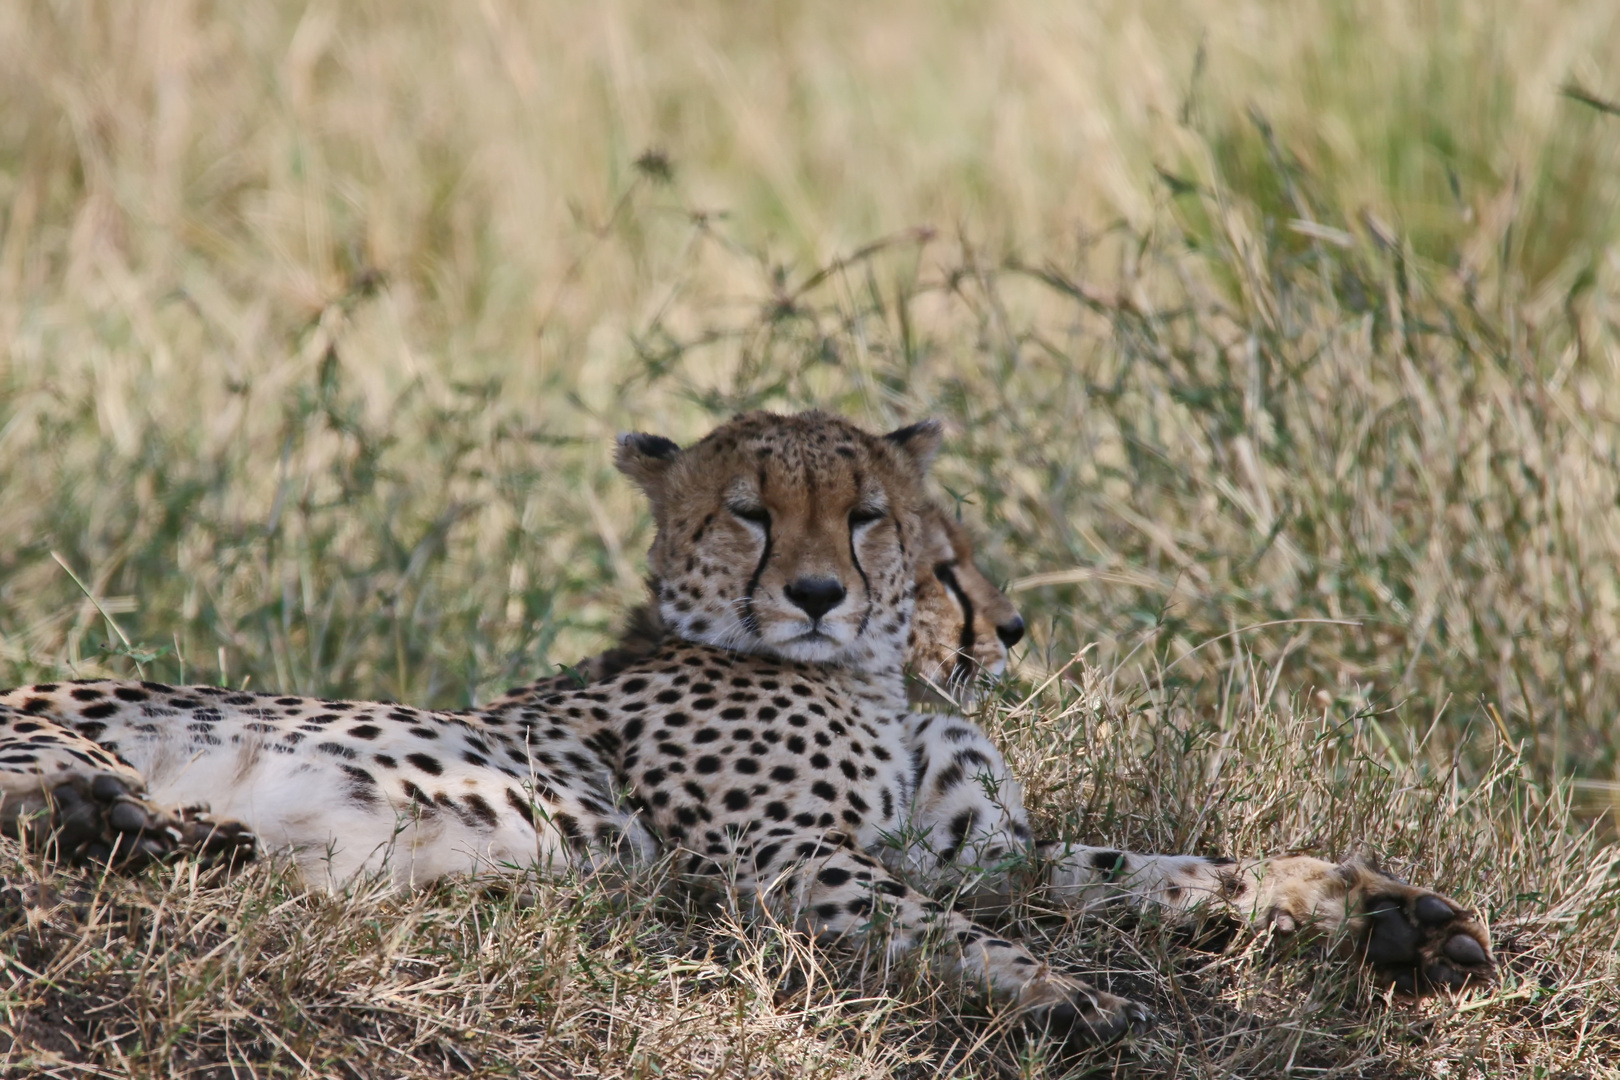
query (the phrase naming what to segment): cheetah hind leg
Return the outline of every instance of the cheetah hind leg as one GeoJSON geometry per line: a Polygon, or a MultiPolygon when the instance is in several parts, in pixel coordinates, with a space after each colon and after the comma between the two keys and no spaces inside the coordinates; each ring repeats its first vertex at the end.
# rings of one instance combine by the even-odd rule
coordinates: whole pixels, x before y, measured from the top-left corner
{"type": "Polygon", "coordinates": [[[240,822],[215,820],[197,806],[168,811],[144,799],[124,778],[112,773],[74,774],[49,787],[42,811],[15,820],[9,831],[22,831],[38,846],[54,844],[60,858],[69,862],[91,862],[126,871],[175,857],[194,856],[205,869],[220,865],[234,867],[255,859],[258,839],[240,822]],[[18,830],[16,820],[26,821],[26,826],[18,830]]]}
{"type": "Polygon", "coordinates": [[[255,858],[257,837],[242,823],[211,819],[202,808],[190,807],[171,811],[156,806],[143,796],[143,775],[97,742],[45,715],[37,715],[0,705],[0,834],[24,837],[37,847],[55,847],[59,858],[72,862],[92,861],[120,868],[132,868],[178,855],[194,854],[205,866],[239,864],[255,858]]]}
{"type": "Polygon", "coordinates": [[[169,812],[143,798],[141,774],[90,739],[45,717],[31,716],[0,706],[0,834],[26,839],[35,848],[52,848],[63,861],[96,861],[103,865],[130,868],[192,852],[204,866],[235,865],[253,859],[259,840],[238,821],[216,821],[195,806],[169,812]]]}

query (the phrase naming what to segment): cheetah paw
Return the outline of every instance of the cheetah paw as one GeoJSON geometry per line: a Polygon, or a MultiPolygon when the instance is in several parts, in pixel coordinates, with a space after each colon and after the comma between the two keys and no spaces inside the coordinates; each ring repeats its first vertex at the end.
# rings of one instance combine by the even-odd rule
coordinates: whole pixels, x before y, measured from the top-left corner
{"type": "Polygon", "coordinates": [[[1352,940],[1356,956],[1368,964],[1379,981],[1403,993],[1416,996],[1493,981],[1495,972],[1487,931],[1466,910],[1448,898],[1393,878],[1362,862],[1353,860],[1339,868],[1349,883],[1350,910],[1360,914],[1352,923],[1352,940]]]}
{"type": "Polygon", "coordinates": [[[257,838],[240,822],[211,820],[197,808],[187,808],[172,814],[144,800],[120,777],[104,773],[91,778],[78,777],[51,790],[51,814],[45,830],[54,835],[61,854],[71,860],[87,860],[122,869],[133,869],[177,855],[194,854],[204,866],[235,865],[255,858],[257,838]]]}
{"type": "Polygon", "coordinates": [[[1140,1003],[1102,991],[1083,983],[1071,982],[1059,1000],[1026,1008],[1022,1018],[1027,1027],[1056,1041],[1077,1045],[1106,1045],[1127,1035],[1136,1036],[1144,1034],[1154,1019],[1151,1011],[1140,1003]]]}

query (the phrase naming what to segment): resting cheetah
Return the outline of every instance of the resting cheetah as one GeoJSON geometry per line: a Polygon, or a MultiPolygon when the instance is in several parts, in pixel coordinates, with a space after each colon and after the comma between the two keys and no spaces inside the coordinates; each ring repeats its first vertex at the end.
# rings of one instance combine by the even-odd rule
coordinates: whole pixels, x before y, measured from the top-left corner
{"type": "Polygon", "coordinates": [[[895,954],[932,937],[940,965],[974,979],[1035,1018],[1101,1039],[1146,1021],[1144,1009],[1061,974],[910,885],[957,881],[974,902],[992,903],[1007,893],[1009,864],[1041,868],[1051,893],[1079,908],[1117,900],[1189,912],[1202,900],[1279,928],[1336,927],[1376,967],[1414,991],[1490,974],[1486,933],[1452,902],[1359,867],[1299,857],[1243,862],[1030,844],[1016,785],[989,739],[960,717],[914,718],[900,677],[926,539],[920,487],[939,432],[924,424],[876,438],[832,417],[747,414],[687,450],[652,435],[621,439],[617,461],[650,495],[658,528],[650,562],[659,615],[673,639],[600,682],[460,713],[112,683],[26,688],[0,698],[13,712],[0,757],[7,806],[41,810],[52,786],[59,824],[91,819],[79,810],[111,792],[114,814],[134,804],[115,790],[118,781],[170,802],[201,803],[255,825],[273,818],[337,840],[332,876],[380,865],[413,882],[481,862],[597,862],[679,848],[692,871],[723,873],[739,890],[812,932],[859,939],[881,922],[895,954]]]}
{"type": "MultiPolygon", "coordinates": [[[[395,705],[319,700],[201,687],[90,681],[29,687],[0,696],[0,717],[10,701],[25,714],[9,728],[28,745],[0,745],[0,780],[18,779],[0,812],[10,832],[16,819],[45,811],[47,793],[34,776],[55,766],[44,778],[55,790],[62,848],[106,862],[121,836],[120,862],[160,857],[177,848],[197,848],[207,861],[251,857],[257,842],[292,851],[311,882],[339,885],[361,872],[387,869],[405,886],[474,867],[467,853],[482,850],[477,838],[457,835],[460,822],[414,822],[401,833],[390,806],[331,807],[328,793],[356,783],[355,755],[342,754],[333,740],[358,732],[363,738],[372,721],[435,723],[441,715],[395,705]],[[76,716],[74,731],[55,730],[50,719],[76,716]],[[233,754],[222,769],[219,754],[233,754]]],[[[927,520],[928,557],[918,572],[918,616],[908,643],[908,666],[921,675],[917,685],[966,692],[978,675],[999,675],[1024,626],[1014,607],[973,564],[970,542],[959,525],[932,507],[927,520]]],[[[542,746],[506,745],[503,783],[516,779],[527,794],[540,789],[553,840],[590,835],[596,849],[583,865],[589,870],[624,844],[639,857],[650,857],[657,848],[631,816],[615,808],[612,783],[590,751],[567,731],[549,731],[542,746]]],[[[560,674],[509,692],[485,710],[455,714],[458,723],[497,728],[484,737],[503,742],[500,716],[512,703],[602,678],[656,651],[665,634],[655,608],[637,607],[620,646],[560,674]]],[[[528,864],[539,854],[550,861],[560,852],[527,835],[515,847],[497,838],[486,857],[528,864]]],[[[411,757],[374,753],[371,760],[386,770],[411,757]]],[[[418,803],[422,788],[406,779],[400,794],[418,803]]],[[[432,740],[430,727],[414,734],[432,740]]]]}
{"type": "MultiPolygon", "coordinates": [[[[1009,598],[989,580],[975,562],[972,540],[963,526],[934,504],[923,511],[923,555],[918,564],[913,617],[907,643],[906,668],[910,697],[919,702],[951,704],[973,700],[979,683],[997,678],[1005,671],[1010,651],[1026,632],[1023,619],[1009,598]]],[[[556,674],[513,689],[497,698],[493,706],[532,700],[602,679],[652,655],[666,641],[668,632],[655,603],[644,603],[633,608],[614,647],[556,674]]]]}

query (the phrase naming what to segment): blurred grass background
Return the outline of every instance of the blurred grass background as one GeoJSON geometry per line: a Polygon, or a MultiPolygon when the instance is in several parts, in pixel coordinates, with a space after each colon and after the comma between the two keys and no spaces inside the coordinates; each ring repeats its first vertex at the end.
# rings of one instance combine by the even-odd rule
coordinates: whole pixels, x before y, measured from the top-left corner
{"type": "Polygon", "coordinates": [[[690,439],[736,407],[830,405],[875,425],[930,412],[953,422],[941,479],[987,533],[986,560],[1015,585],[1045,664],[1095,642],[1097,661],[1203,685],[1238,651],[1281,669],[1275,692],[1465,733],[1499,710],[1496,734],[1526,742],[1538,776],[1613,783],[1620,694],[1616,303],[1620,209],[1620,8],[1596,2],[963,4],[532,5],[487,0],[476,5],[21,3],[0,14],[0,682],[130,669],[129,651],[51,553],[75,570],[157,674],[455,705],[596,647],[637,586],[646,522],[638,501],[607,466],[612,433],[642,426],[690,439]]]}
{"type": "MultiPolygon", "coordinates": [[[[1091,649],[1039,707],[986,714],[1025,775],[1042,824],[1103,843],[1248,850],[1364,843],[1486,911],[1508,956],[1528,956],[1494,1001],[1370,1026],[1331,1010],[1309,1020],[1312,1069],[1466,1076],[1490,1036],[1495,1068],[1584,1069],[1615,1046],[1613,848],[1601,848],[1620,790],[1620,6],[1598,0],[997,2],[781,3],[45,3],[0,4],[0,685],[105,672],[459,706],[601,647],[639,586],[647,516],[608,458],[613,434],[631,427],[692,439],[737,408],[829,406],[876,427],[929,413],[951,425],[938,476],[1032,624],[1018,670],[1032,683],[1091,649]]],[[[1290,1019],[1343,971],[1295,994],[1172,962],[1149,935],[1158,974],[1130,986],[1203,1032],[1207,1002],[1237,1003],[1193,1062],[1182,1043],[1130,1052],[1165,1075],[1257,1075],[1296,1062],[1292,1019],[1225,1043],[1251,1009],[1290,1019]]],[[[239,941],[232,965],[323,963],[330,947],[267,953],[239,941]]],[[[932,1061],[939,1018],[881,1036],[932,1061]]],[[[1076,953],[1140,964],[1142,946],[1106,936],[1076,953]]],[[[168,1042],[118,1069],[166,1076],[168,1042]]],[[[347,1036],[273,1026],[307,1052],[347,1036]]],[[[277,975],[275,1009],[303,1000],[305,978],[277,975]]],[[[197,961],[196,1002],[213,1001],[212,952],[197,961]]],[[[669,979],[630,964],[624,986],[665,987],[669,979]]],[[[764,990],[747,1023],[780,1025],[764,990]]]]}

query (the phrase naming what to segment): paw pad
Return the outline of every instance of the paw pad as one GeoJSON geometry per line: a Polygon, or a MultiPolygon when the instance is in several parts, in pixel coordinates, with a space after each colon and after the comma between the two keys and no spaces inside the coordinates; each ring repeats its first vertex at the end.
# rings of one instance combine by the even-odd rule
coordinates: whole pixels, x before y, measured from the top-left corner
{"type": "Polygon", "coordinates": [[[1425,925],[1434,925],[1446,922],[1456,917],[1457,912],[1438,895],[1428,894],[1419,898],[1413,907],[1418,921],[1425,925]]]}
{"type": "Polygon", "coordinates": [[[1025,1019],[1028,1026],[1058,1041],[1079,1045],[1106,1045],[1126,1035],[1139,1035],[1145,1032],[1153,1020],[1152,1013],[1140,1003],[1086,988],[1077,992],[1071,1000],[1058,1002],[1031,1011],[1025,1019]]]}
{"type": "Polygon", "coordinates": [[[51,793],[51,816],[43,834],[54,834],[59,852],[70,861],[86,860],[120,868],[135,868],[179,854],[195,854],[206,867],[222,863],[233,865],[253,859],[256,853],[256,837],[238,822],[215,822],[193,808],[173,815],[141,799],[121,777],[105,773],[57,786],[51,793]]]}
{"type": "Polygon", "coordinates": [[[1400,885],[1402,891],[1370,896],[1363,907],[1365,936],[1361,948],[1362,956],[1380,978],[1405,994],[1420,995],[1439,989],[1456,990],[1476,981],[1488,981],[1494,976],[1494,964],[1490,957],[1486,932],[1463,910],[1441,896],[1400,885]]]}
{"type": "Polygon", "coordinates": [[[1484,949],[1476,939],[1464,933],[1457,933],[1448,938],[1443,949],[1446,956],[1454,961],[1467,965],[1489,965],[1489,959],[1484,949]]]}

